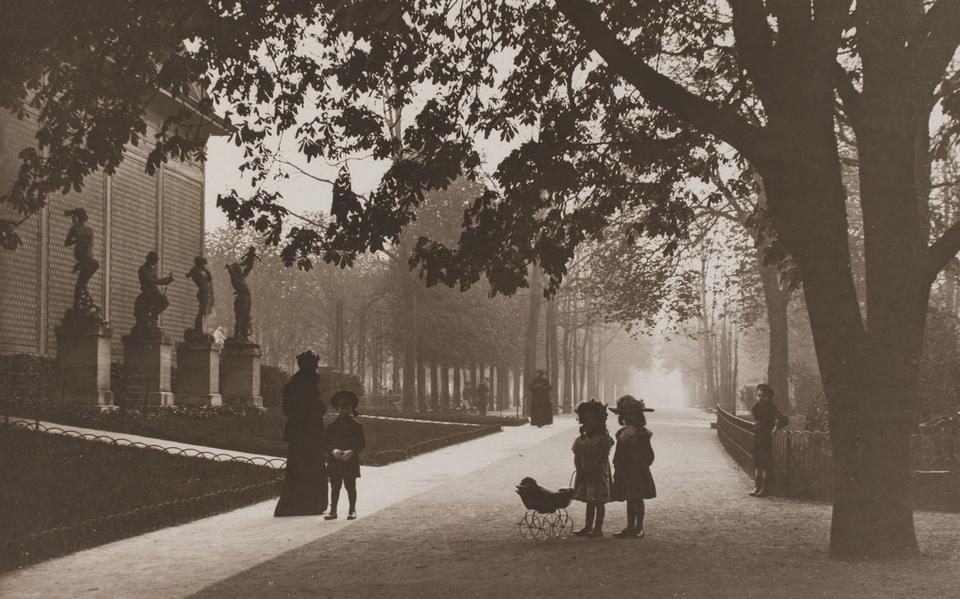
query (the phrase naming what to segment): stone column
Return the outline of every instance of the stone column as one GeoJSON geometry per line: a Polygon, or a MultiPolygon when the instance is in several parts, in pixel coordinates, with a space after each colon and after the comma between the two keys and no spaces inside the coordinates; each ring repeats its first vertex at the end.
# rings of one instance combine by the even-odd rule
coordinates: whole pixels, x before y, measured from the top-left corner
{"type": "Polygon", "coordinates": [[[171,389],[172,342],[159,327],[145,327],[132,330],[130,335],[122,337],[124,349],[124,364],[128,394],[127,401],[136,401],[141,398],[150,406],[173,406],[174,396],[171,389]]]}
{"type": "Polygon", "coordinates": [[[225,342],[221,358],[221,391],[224,403],[237,405],[262,407],[263,403],[260,388],[260,362],[261,354],[259,345],[252,343],[229,340],[225,342]]]}
{"type": "Polygon", "coordinates": [[[177,345],[177,378],[175,391],[177,403],[182,404],[218,406],[222,404],[222,397],[220,391],[220,352],[223,346],[208,336],[192,336],[177,345]]]}
{"type": "Polygon", "coordinates": [[[61,391],[64,401],[104,409],[114,408],[111,387],[111,346],[112,332],[107,324],[80,311],[68,309],[60,326],[55,329],[57,340],[57,363],[61,384],[61,391]]]}

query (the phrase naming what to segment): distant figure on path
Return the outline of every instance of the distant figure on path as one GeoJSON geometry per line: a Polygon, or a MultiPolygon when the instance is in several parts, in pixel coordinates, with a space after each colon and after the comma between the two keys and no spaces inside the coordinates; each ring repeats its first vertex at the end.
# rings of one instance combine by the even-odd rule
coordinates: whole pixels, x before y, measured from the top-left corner
{"type": "Polygon", "coordinates": [[[490,393],[488,386],[482,381],[476,386],[476,403],[478,411],[481,416],[486,416],[490,393]]]}
{"type": "Polygon", "coordinates": [[[573,498],[586,503],[586,512],[585,527],[573,533],[578,536],[603,537],[602,528],[605,516],[605,504],[610,501],[612,480],[609,456],[614,443],[613,439],[609,436],[606,425],[607,413],[607,406],[594,399],[578,404],[575,411],[581,424],[580,433],[573,445],[574,461],[576,471],[573,498]]]}
{"type": "Polygon", "coordinates": [[[308,351],[297,356],[298,370],[284,388],[282,397],[283,411],[287,419],[283,439],[288,442],[287,462],[281,497],[275,509],[274,517],[322,514],[328,507],[328,484],[325,466],[324,421],[326,407],[321,398],[317,368],[319,360],[314,352],[308,351]]]}
{"type": "Polygon", "coordinates": [[[779,409],[773,401],[774,393],[773,388],[766,384],[758,384],[756,391],[757,402],[752,409],[752,414],[756,423],[754,435],[753,457],[755,466],[755,490],[749,494],[756,497],[762,497],[768,495],[768,481],[770,472],[773,467],[773,433],[787,425],[790,421],[779,409]]]}
{"type": "Polygon", "coordinates": [[[532,426],[542,427],[553,423],[553,408],[550,399],[551,386],[545,375],[544,370],[538,370],[536,376],[529,386],[531,399],[530,414],[532,426]]]}
{"type": "Polygon", "coordinates": [[[646,408],[644,402],[629,395],[624,395],[618,400],[616,408],[609,408],[611,412],[619,415],[619,423],[624,426],[616,434],[617,444],[613,460],[614,474],[612,493],[613,501],[625,501],[627,505],[627,526],[620,532],[613,535],[619,538],[639,538],[644,536],[645,499],[656,498],[656,488],[650,469],[654,459],[654,453],[650,441],[652,434],[646,427],[645,412],[654,412],[652,408],[646,408]]]}
{"type": "Polygon", "coordinates": [[[65,215],[70,216],[72,221],[72,225],[68,232],[64,244],[66,246],[74,246],[74,252],[75,264],[72,271],[78,274],[74,292],[73,309],[94,314],[99,313],[99,309],[95,304],[89,293],[87,286],[92,277],[99,269],[99,262],[95,259],[93,254],[94,232],[92,228],[87,225],[88,216],[84,208],[80,207],[65,211],[65,215]]]}
{"type": "Polygon", "coordinates": [[[135,322],[134,330],[141,330],[157,326],[159,316],[170,304],[165,292],[161,291],[160,286],[168,285],[175,280],[171,272],[167,277],[159,278],[157,271],[157,266],[159,262],[159,257],[156,251],[150,251],[145,258],[145,262],[138,270],[138,276],[141,292],[135,300],[134,309],[135,322]]]}
{"type": "Polygon", "coordinates": [[[356,502],[357,498],[356,479],[360,477],[360,462],[359,455],[365,446],[365,438],[362,426],[356,419],[358,414],[356,409],[359,399],[352,391],[342,390],[335,393],[331,399],[331,404],[339,413],[338,417],[329,427],[327,432],[328,468],[332,492],[330,513],[324,517],[328,520],[336,519],[341,486],[346,487],[349,503],[348,521],[356,519],[356,502]]]}

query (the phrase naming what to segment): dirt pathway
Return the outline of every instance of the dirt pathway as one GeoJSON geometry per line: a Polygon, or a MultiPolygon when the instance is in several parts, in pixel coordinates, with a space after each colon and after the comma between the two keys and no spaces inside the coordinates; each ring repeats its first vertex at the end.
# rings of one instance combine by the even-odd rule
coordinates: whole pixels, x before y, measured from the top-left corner
{"type": "MultiPolygon", "coordinates": [[[[519,539],[514,525],[524,511],[513,489],[522,476],[533,476],[546,486],[565,486],[571,474],[574,428],[517,451],[483,469],[442,484],[424,494],[407,499],[329,535],[204,589],[197,597],[603,597],[938,597],[955,597],[960,587],[960,517],[946,514],[918,514],[916,520],[923,556],[908,560],[850,563],[830,561],[825,554],[830,518],[829,506],[770,498],[757,499],[746,496],[752,484],[723,453],[702,412],[660,410],[649,418],[657,460],[653,469],[661,497],[648,502],[646,539],[622,540],[611,538],[538,542],[519,539]]],[[[608,510],[608,533],[624,526],[624,504],[613,504],[608,510]]],[[[582,503],[570,509],[579,525],[583,517],[582,503]]],[[[360,481],[360,511],[370,499],[360,481]]]]}

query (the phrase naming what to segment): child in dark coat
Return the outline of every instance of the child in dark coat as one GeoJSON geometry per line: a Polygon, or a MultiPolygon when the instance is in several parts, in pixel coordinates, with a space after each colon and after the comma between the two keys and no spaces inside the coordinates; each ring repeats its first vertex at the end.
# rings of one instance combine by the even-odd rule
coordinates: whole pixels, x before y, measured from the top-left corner
{"type": "Polygon", "coordinates": [[[606,405],[592,399],[587,402],[581,402],[575,410],[581,425],[580,434],[572,446],[576,471],[573,498],[586,503],[586,522],[584,528],[573,533],[578,536],[601,537],[605,513],[605,504],[611,500],[611,471],[609,455],[614,442],[607,432],[606,424],[607,414],[606,405]]]}
{"type": "Polygon", "coordinates": [[[358,399],[354,393],[342,389],[331,397],[331,404],[339,413],[338,417],[328,426],[326,435],[328,452],[327,471],[331,486],[331,509],[325,519],[330,520],[338,518],[337,509],[341,487],[346,487],[349,503],[348,520],[356,519],[356,502],[357,496],[356,479],[360,477],[360,462],[359,455],[365,446],[365,438],[362,426],[356,419],[358,399]]]}
{"type": "Polygon", "coordinates": [[[619,423],[624,426],[616,433],[617,443],[613,461],[614,465],[614,479],[612,492],[614,501],[627,501],[627,527],[613,536],[620,538],[636,538],[644,536],[643,527],[645,511],[644,500],[656,497],[656,487],[649,467],[654,462],[654,454],[650,441],[652,434],[646,427],[645,412],[653,412],[653,409],[646,408],[642,400],[638,400],[629,395],[625,395],[618,400],[616,408],[609,408],[612,412],[619,415],[619,423]]]}

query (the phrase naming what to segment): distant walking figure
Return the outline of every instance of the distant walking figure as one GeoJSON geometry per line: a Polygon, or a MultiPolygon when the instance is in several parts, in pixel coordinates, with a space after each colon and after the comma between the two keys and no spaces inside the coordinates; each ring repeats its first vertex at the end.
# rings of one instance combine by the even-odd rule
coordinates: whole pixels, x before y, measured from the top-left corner
{"type": "Polygon", "coordinates": [[[757,402],[752,409],[752,414],[756,423],[754,435],[753,457],[755,468],[755,488],[751,496],[762,497],[768,495],[768,484],[769,474],[773,467],[773,433],[787,425],[790,421],[779,409],[773,401],[774,393],[773,388],[766,384],[758,384],[756,391],[757,402]]]}
{"type": "Polygon", "coordinates": [[[654,459],[654,453],[650,441],[652,434],[646,427],[645,412],[653,412],[653,409],[645,407],[644,402],[629,395],[625,395],[618,400],[616,408],[609,408],[611,412],[619,415],[619,423],[624,426],[616,434],[617,444],[613,460],[614,468],[614,478],[612,492],[614,501],[627,501],[627,527],[613,536],[620,538],[636,538],[644,536],[645,499],[656,498],[656,488],[650,469],[654,459]]]}
{"type": "Polygon", "coordinates": [[[288,443],[287,463],[281,497],[275,509],[274,517],[323,514],[328,504],[328,490],[324,454],[324,416],[327,410],[319,391],[318,356],[310,350],[297,356],[298,370],[283,389],[283,412],[287,419],[283,437],[288,443]]]}
{"type": "Polygon", "coordinates": [[[332,492],[330,513],[324,517],[329,520],[336,519],[341,486],[346,487],[349,503],[348,521],[356,518],[356,502],[357,498],[356,479],[360,477],[360,462],[359,455],[365,446],[365,438],[362,426],[356,419],[357,413],[358,398],[352,391],[342,390],[335,393],[330,400],[333,407],[338,410],[339,416],[327,429],[327,469],[330,479],[332,492]]]}
{"type": "Polygon", "coordinates": [[[482,381],[476,386],[476,398],[478,413],[482,416],[486,416],[490,393],[488,386],[482,381]]]}
{"type": "Polygon", "coordinates": [[[606,425],[607,413],[606,405],[592,399],[587,402],[581,402],[575,410],[581,424],[580,433],[572,447],[576,471],[573,498],[586,503],[586,512],[585,527],[573,533],[578,536],[601,537],[605,513],[605,504],[610,501],[612,480],[609,454],[614,442],[608,433],[606,425]]]}
{"type": "Polygon", "coordinates": [[[531,401],[530,411],[531,425],[539,427],[553,423],[553,408],[550,399],[551,386],[547,379],[543,370],[538,370],[536,376],[529,386],[531,401]]]}

